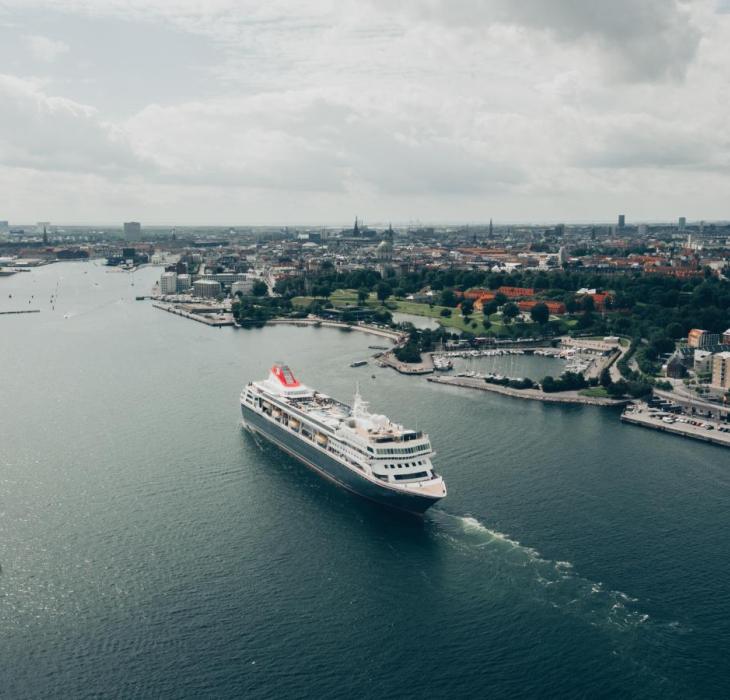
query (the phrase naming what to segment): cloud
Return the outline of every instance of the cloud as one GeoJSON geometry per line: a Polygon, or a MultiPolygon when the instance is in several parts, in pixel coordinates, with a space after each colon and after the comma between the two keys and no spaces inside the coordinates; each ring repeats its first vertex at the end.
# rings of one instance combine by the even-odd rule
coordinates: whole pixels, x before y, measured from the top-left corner
{"type": "Polygon", "coordinates": [[[450,194],[493,190],[523,179],[519,168],[496,160],[473,143],[465,143],[452,129],[432,118],[426,123],[415,115],[428,114],[427,105],[404,101],[386,106],[355,106],[342,97],[317,91],[292,91],[171,106],[150,106],[128,121],[125,128],[132,146],[140,158],[155,165],[159,177],[167,181],[290,190],[339,192],[363,187],[389,193],[450,194]]]}
{"type": "MultiPolygon", "coordinates": [[[[539,0],[406,0],[405,8],[411,13],[425,20],[439,22],[446,25],[473,28],[497,23],[512,24],[533,30],[546,32],[561,42],[593,46],[603,51],[606,67],[618,78],[630,81],[682,80],[697,52],[701,35],[684,5],[676,0],[554,0],[547,2],[539,0]]],[[[385,0],[374,0],[378,4],[385,7],[385,0]]]]}
{"type": "Polygon", "coordinates": [[[592,139],[581,140],[584,146],[575,164],[581,167],[634,170],[650,169],[679,171],[723,169],[727,165],[728,140],[717,134],[711,139],[695,126],[658,120],[647,115],[624,115],[624,116],[596,120],[592,129],[592,139]]]}
{"type": "Polygon", "coordinates": [[[69,46],[62,41],[54,40],[42,35],[33,34],[24,36],[24,40],[29,50],[35,59],[43,62],[50,63],[54,62],[59,57],[69,51],[69,46]]]}
{"type": "Polygon", "coordinates": [[[139,165],[119,130],[101,120],[95,109],[68,99],[47,95],[36,81],[0,74],[0,102],[4,106],[0,111],[0,160],[4,165],[42,170],[120,174],[139,165]]]}

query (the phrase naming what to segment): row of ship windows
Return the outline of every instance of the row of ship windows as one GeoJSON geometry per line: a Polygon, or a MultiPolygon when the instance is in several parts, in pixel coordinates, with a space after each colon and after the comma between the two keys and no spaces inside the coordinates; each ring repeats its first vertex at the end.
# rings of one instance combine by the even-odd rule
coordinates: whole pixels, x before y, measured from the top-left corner
{"type": "Polygon", "coordinates": [[[416,463],[416,461],[409,463],[388,464],[384,465],[386,469],[406,468],[418,466],[426,464],[424,460],[418,460],[416,463]]]}
{"type": "Polygon", "coordinates": [[[399,455],[414,454],[422,452],[427,449],[428,449],[426,445],[421,445],[421,446],[397,449],[378,449],[377,452],[378,455],[399,455]]]}

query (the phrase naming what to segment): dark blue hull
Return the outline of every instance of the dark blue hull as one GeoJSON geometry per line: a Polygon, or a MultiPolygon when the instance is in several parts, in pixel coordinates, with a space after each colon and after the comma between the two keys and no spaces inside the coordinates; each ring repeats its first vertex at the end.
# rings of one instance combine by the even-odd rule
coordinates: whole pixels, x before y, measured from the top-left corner
{"type": "Polygon", "coordinates": [[[271,422],[246,406],[242,405],[242,412],[245,425],[259,434],[324,477],[344,488],[358,495],[385,506],[399,510],[421,515],[440,499],[402,492],[377,484],[358,474],[330,456],[292,434],[286,429],[271,422]]]}

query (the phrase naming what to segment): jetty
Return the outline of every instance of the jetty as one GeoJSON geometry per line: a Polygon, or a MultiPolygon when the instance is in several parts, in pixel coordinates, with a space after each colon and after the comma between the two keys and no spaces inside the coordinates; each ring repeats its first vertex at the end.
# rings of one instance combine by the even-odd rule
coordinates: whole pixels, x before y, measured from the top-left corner
{"type": "Polygon", "coordinates": [[[212,327],[217,327],[234,326],[234,321],[231,314],[221,314],[213,313],[209,314],[193,313],[174,305],[161,302],[153,302],[152,306],[176,315],[196,321],[212,327]]]}
{"type": "Polygon", "coordinates": [[[405,363],[398,360],[392,352],[387,352],[378,356],[378,364],[383,367],[390,367],[394,369],[398,372],[405,375],[419,375],[432,374],[435,370],[433,360],[431,353],[421,353],[421,363],[405,363]]]}
{"type": "Polygon", "coordinates": [[[35,313],[40,313],[40,309],[29,309],[25,310],[20,310],[0,311],[0,315],[28,314],[35,313]]]}

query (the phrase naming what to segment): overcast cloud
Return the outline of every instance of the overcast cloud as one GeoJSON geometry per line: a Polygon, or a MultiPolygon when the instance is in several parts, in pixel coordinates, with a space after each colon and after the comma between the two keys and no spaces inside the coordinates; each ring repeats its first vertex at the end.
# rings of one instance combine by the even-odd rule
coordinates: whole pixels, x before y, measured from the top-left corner
{"type": "Polygon", "coordinates": [[[730,182],[729,112],[730,18],[728,2],[657,0],[407,0],[270,0],[0,0],[0,220],[104,223],[136,218],[148,223],[336,223],[361,215],[370,221],[501,221],[612,220],[620,210],[631,219],[728,218],[726,191],[730,182]]]}

